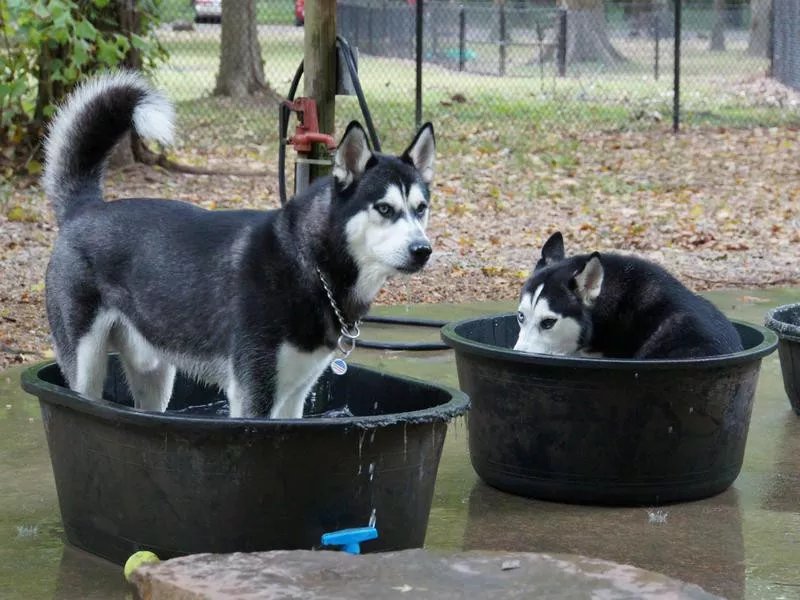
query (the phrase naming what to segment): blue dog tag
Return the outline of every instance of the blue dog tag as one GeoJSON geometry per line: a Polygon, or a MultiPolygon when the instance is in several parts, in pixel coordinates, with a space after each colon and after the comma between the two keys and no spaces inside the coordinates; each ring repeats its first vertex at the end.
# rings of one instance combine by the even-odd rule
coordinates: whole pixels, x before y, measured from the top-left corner
{"type": "Polygon", "coordinates": [[[332,360],[330,367],[334,374],[338,375],[342,375],[346,373],[348,367],[346,361],[340,358],[332,360]]]}

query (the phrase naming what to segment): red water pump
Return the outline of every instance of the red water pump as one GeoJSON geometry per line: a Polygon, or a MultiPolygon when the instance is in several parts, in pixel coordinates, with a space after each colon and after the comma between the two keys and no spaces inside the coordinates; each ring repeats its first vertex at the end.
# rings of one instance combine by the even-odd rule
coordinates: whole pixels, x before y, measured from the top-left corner
{"type": "Polygon", "coordinates": [[[293,101],[285,101],[284,103],[289,109],[297,114],[298,122],[295,135],[288,139],[287,143],[294,146],[295,150],[300,154],[310,154],[313,143],[324,143],[332,152],[336,147],[334,138],[328,134],[320,133],[319,129],[316,102],[310,98],[301,97],[293,101]]]}
{"type": "Polygon", "coordinates": [[[328,165],[332,164],[330,160],[309,158],[314,143],[325,144],[332,153],[337,148],[333,136],[319,132],[319,127],[316,101],[310,98],[302,97],[294,100],[285,100],[282,107],[283,118],[288,118],[289,113],[294,112],[297,116],[297,124],[295,134],[287,139],[285,144],[293,146],[297,154],[295,165],[295,193],[300,193],[310,185],[310,168],[311,164],[328,165]]]}

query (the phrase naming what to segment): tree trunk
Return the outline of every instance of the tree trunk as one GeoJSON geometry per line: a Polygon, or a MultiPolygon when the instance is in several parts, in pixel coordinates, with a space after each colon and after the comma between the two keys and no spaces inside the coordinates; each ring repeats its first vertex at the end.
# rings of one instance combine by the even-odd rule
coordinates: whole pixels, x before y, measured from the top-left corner
{"type": "Polygon", "coordinates": [[[220,68],[214,94],[239,98],[268,89],[264,74],[264,65],[257,33],[256,0],[225,0],[222,4],[222,36],[220,68]]]}
{"type": "Polygon", "coordinates": [[[771,39],[772,0],[751,0],[751,23],[748,49],[748,53],[754,56],[769,58],[771,39]]]}
{"type": "Polygon", "coordinates": [[[567,18],[567,63],[584,62],[598,62],[609,64],[624,62],[626,58],[616,50],[610,41],[607,33],[603,0],[566,0],[566,5],[569,10],[567,18]]]}
{"type": "MultiPolygon", "coordinates": [[[[120,33],[131,40],[133,35],[141,32],[141,16],[136,6],[135,0],[123,0],[118,3],[118,18],[120,33]]],[[[129,131],[115,147],[109,159],[109,166],[114,169],[134,163],[136,159],[133,146],[136,143],[143,143],[136,135],[129,131]]],[[[131,44],[123,63],[123,67],[135,70],[142,70],[142,60],[140,52],[131,44]]]]}
{"type": "Polygon", "coordinates": [[[712,27],[710,42],[710,51],[725,51],[725,36],[724,32],[725,28],[725,19],[726,13],[724,4],[724,0],[714,0],[714,23],[712,27]]]}

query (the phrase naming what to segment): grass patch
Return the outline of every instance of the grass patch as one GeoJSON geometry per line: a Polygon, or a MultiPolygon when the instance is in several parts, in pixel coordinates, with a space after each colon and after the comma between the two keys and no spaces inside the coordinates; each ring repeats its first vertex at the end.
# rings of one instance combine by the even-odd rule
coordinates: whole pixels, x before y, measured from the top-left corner
{"type": "Polygon", "coordinates": [[[164,23],[171,23],[177,21],[192,21],[194,18],[194,10],[191,0],[161,0],[160,9],[160,20],[164,23]]]}
{"type": "MultiPolygon", "coordinates": [[[[423,119],[435,122],[440,140],[453,149],[478,143],[489,152],[510,148],[518,154],[536,149],[536,136],[547,130],[576,136],[591,131],[625,131],[669,126],[672,113],[671,49],[665,48],[660,81],[653,78],[646,40],[633,39],[618,45],[628,56],[641,57],[613,70],[592,65],[574,65],[565,79],[532,68],[530,76],[501,78],[457,71],[426,62],[423,73],[424,96],[423,119]],[[470,134],[488,130],[496,131],[495,139],[476,141],[470,134]]],[[[212,27],[198,32],[159,32],[171,59],[157,72],[156,81],[177,103],[181,128],[195,146],[255,144],[270,147],[277,143],[277,105],[264,97],[236,101],[211,97],[219,65],[219,27],[212,27]]],[[[762,74],[767,61],[749,56],[732,41],[726,53],[708,53],[706,40],[690,40],[684,45],[682,89],[683,126],[693,127],[797,126],[800,122],[798,110],[754,105],[747,96],[736,92],[738,85],[762,74]]],[[[359,64],[361,80],[376,126],[387,148],[402,148],[414,128],[415,71],[413,61],[360,55],[359,64]]],[[[260,38],[268,83],[281,95],[286,94],[291,79],[303,55],[303,30],[292,26],[265,30],[260,38]]],[[[363,120],[355,97],[337,97],[337,131],[342,131],[349,119],[363,120]]]]}
{"type": "Polygon", "coordinates": [[[712,110],[695,110],[688,108],[682,111],[681,123],[683,127],[720,127],[735,128],[770,127],[800,127],[800,115],[795,111],[791,111],[781,108],[744,107],[730,106],[720,106],[712,110]]]}
{"type": "MultiPolygon", "coordinates": [[[[294,23],[294,0],[257,0],[256,5],[257,22],[262,25],[289,25],[294,23]]],[[[160,14],[162,23],[171,23],[177,21],[194,21],[195,14],[191,0],[162,0],[160,14]]]]}

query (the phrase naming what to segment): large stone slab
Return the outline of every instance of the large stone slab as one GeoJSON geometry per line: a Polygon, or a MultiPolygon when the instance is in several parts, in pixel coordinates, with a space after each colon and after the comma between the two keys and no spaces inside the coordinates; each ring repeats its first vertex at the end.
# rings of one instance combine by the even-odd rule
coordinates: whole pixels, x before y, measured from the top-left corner
{"type": "Polygon", "coordinates": [[[480,599],[501,600],[524,599],[640,599],[665,600],[718,598],[693,585],[630,566],[572,555],[521,553],[438,553],[420,550],[354,556],[342,552],[320,551],[282,551],[220,555],[204,554],[183,557],[144,567],[134,572],[132,579],[141,600],[233,600],[306,599],[311,600],[410,599],[421,600],[480,599]]]}

